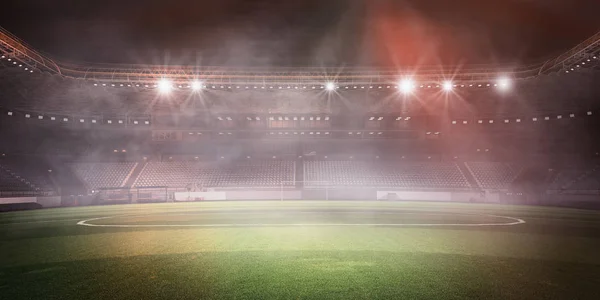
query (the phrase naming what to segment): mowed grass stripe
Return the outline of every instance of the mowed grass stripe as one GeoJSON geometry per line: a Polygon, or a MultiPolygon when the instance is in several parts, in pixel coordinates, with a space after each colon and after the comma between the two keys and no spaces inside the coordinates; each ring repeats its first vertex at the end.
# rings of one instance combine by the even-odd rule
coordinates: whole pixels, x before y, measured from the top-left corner
{"type": "MultiPolygon", "coordinates": [[[[163,299],[167,298],[184,299],[336,299],[360,298],[369,299],[419,298],[424,299],[501,299],[564,298],[593,299],[599,276],[600,226],[594,222],[599,213],[579,210],[492,205],[379,202],[310,202],[242,202],[179,203],[68,208],[0,214],[0,222],[13,223],[0,226],[0,294],[8,299],[163,299]],[[240,218],[247,212],[260,221],[261,213],[304,211],[325,210],[356,212],[375,210],[412,213],[424,212],[421,218],[428,219],[427,213],[493,214],[523,218],[528,222],[519,226],[459,228],[313,227],[217,228],[101,228],[78,226],[71,219],[118,216],[154,216],[164,214],[188,214],[205,218],[240,218]],[[28,220],[52,222],[16,224],[28,220]]],[[[304,217],[290,213],[288,222],[299,221],[304,217]]]]}
{"type": "Polygon", "coordinates": [[[594,299],[600,278],[588,276],[600,272],[600,267],[571,263],[491,257],[486,256],[415,253],[397,253],[370,251],[292,251],[262,252],[246,251],[143,256],[37,265],[4,269],[0,275],[0,290],[7,299],[380,299],[594,299]]]}

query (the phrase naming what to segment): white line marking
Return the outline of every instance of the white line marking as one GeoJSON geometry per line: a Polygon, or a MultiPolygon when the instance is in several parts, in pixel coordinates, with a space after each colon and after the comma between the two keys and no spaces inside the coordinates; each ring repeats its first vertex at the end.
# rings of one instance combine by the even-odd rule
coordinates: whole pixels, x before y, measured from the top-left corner
{"type": "Polygon", "coordinates": [[[29,224],[44,223],[60,222],[73,221],[80,220],[80,218],[76,218],[78,219],[63,219],[51,220],[37,221],[19,222],[14,222],[0,223],[0,226],[7,225],[29,224]]]}
{"type": "MultiPolygon", "coordinates": [[[[476,214],[479,216],[484,216],[507,219],[513,221],[508,223],[253,223],[209,224],[128,224],[92,224],[87,222],[114,218],[123,216],[114,216],[94,218],[79,221],[77,225],[93,227],[124,228],[148,228],[171,227],[309,227],[307,226],[315,227],[330,226],[328,227],[339,226],[358,226],[381,227],[423,227],[446,226],[463,226],[470,227],[493,226],[509,226],[527,223],[522,219],[505,216],[482,214],[476,214]]],[[[447,214],[450,215],[458,215],[456,214],[447,214]]],[[[141,216],[148,216],[146,215],[138,215],[141,216]]]]}

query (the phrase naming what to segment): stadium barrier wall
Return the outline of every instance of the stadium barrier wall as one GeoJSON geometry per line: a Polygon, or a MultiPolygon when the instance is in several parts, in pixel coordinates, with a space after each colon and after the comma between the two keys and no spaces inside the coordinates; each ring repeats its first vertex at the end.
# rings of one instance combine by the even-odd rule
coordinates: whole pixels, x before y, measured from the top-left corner
{"type": "Polygon", "coordinates": [[[419,201],[423,200],[428,201],[452,201],[452,192],[430,192],[408,191],[377,191],[377,200],[400,200],[419,201]]]}
{"type": "Polygon", "coordinates": [[[548,195],[545,200],[551,202],[568,201],[596,202],[600,201],[600,195],[579,195],[562,194],[558,195],[548,195]]]}
{"type": "Polygon", "coordinates": [[[302,199],[307,200],[377,200],[376,195],[377,191],[373,189],[365,188],[347,188],[343,189],[339,188],[322,188],[320,189],[306,189],[302,190],[302,199]]]}
{"type": "Polygon", "coordinates": [[[37,203],[37,197],[18,197],[16,198],[0,198],[0,204],[8,204],[27,203],[37,203]]]}
{"type": "Polygon", "coordinates": [[[56,207],[60,207],[62,204],[62,198],[58,196],[59,197],[37,197],[36,202],[42,206],[42,207],[47,208],[56,207]]]}
{"type": "Polygon", "coordinates": [[[452,192],[452,201],[459,202],[471,202],[492,203],[499,203],[501,202],[499,193],[481,192],[452,192]]]}
{"type": "Polygon", "coordinates": [[[409,191],[405,190],[385,191],[378,191],[374,189],[364,188],[347,188],[345,189],[335,188],[329,189],[306,189],[302,191],[302,199],[311,200],[401,200],[424,201],[444,201],[467,202],[475,202],[500,203],[500,194],[487,192],[483,193],[479,192],[459,191],[438,192],[434,191],[409,191]]]}
{"type": "Polygon", "coordinates": [[[212,200],[227,200],[226,193],[224,192],[175,192],[174,197],[175,201],[191,201],[212,200]]]}
{"type": "Polygon", "coordinates": [[[191,201],[214,200],[302,200],[302,192],[295,190],[272,190],[266,191],[244,190],[235,190],[233,191],[205,192],[175,192],[174,197],[175,201],[191,201]]]}
{"type": "Polygon", "coordinates": [[[81,195],[79,196],[62,196],[61,199],[61,206],[85,206],[92,205],[94,202],[95,196],[85,195],[81,195]]]}
{"type": "Polygon", "coordinates": [[[4,205],[17,204],[32,203],[36,203],[40,205],[44,208],[56,207],[60,207],[62,203],[61,197],[19,197],[17,198],[0,198],[0,204],[4,205]]]}
{"type": "Polygon", "coordinates": [[[548,205],[567,207],[579,208],[590,209],[600,209],[600,195],[574,195],[562,194],[560,195],[547,195],[543,198],[542,203],[548,205]]]}
{"type": "Polygon", "coordinates": [[[226,199],[229,200],[299,200],[303,199],[302,191],[296,190],[286,190],[278,191],[274,190],[270,191],[249,191],[226,191],[226,199]]]}
{"type": "Polygon", "coordinates": [[[377,199],[376,196],[376,190],[372,189],[334,189],[327,191],[328,193],[324,199],[337,200],[373,200],[377,199]]]}
{"type": "Polygon", "coordinates": [[[480,192],[443,192],[421,191],[377,191],[377,200],[396,200],[419,201],[437,201],[446,202],[450,201],[457,202],[467,202],[490,203],[500,203],[500,193],[480,192]]]}

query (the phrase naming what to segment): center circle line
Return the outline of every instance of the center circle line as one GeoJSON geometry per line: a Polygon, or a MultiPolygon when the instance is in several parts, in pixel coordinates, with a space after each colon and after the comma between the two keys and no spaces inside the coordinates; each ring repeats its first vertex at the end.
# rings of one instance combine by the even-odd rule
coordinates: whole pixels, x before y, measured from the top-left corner
{"type": "MultiPolygon", "coordinates": [[[[495,226],[509,226],[523,224],[527,222],[519,218],[506,216],[487,214],[473,214],[451,213],[424,212],[420,213],[416,212],[411,212],[408,214],[439,215],[451,215],[482,216],[509,220],[511,222],[499,223],[231,223],[209,224],[94,224],[89,222],[101,220],[112,219],[122,217],[145,217],[153,215],[194,215],[192,214],[155,214],[133,215],[120,215],[92,218],[79,221],[76,225],[92,227],[117,228],[164,228],[168,227],[173,228],[178,227],[182,228],[189,227],[197,227],[201,228],[216,227],[326,227],[345,226],[386,227],[448,227],[452,226],[457,227],[472,227],[495,226]]],[[[396,214],[391,212],[384,212],[384,214],[396,214]]],[[[313,212],[294,212],[297,213],[315,213],[313,212]]],[[[349,212],[352,213],[362,213],[360,212],[349,212]]],[[[333,213],[324,211],[323,213],[333,213]]]]}

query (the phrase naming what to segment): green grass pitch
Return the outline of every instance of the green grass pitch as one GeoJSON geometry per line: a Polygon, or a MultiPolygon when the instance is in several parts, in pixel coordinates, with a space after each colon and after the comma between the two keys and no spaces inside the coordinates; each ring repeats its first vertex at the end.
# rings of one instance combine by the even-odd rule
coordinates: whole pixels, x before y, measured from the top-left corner
{"type": "Polygon", "coordinates": [[[346,299],[597,299],[600,285],[600,212],[557,208],[476,204],[395,202],[274,201],[270,202],[216,202],[105,206],[52,209],[4,213],[0,214],[0,299],[346,299]]]}

